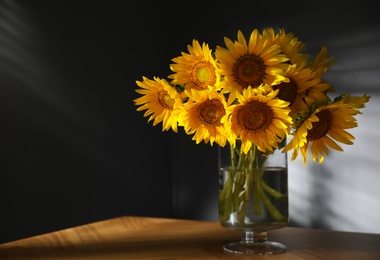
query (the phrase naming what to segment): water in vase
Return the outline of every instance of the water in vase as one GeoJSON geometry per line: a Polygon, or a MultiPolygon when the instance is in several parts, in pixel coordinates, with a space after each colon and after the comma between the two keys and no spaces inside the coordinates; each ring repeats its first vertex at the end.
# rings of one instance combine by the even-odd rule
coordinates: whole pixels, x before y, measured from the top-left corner
{"type": "Polygon", "coordinates": [[[225,187],[229,175],[233,179],[233,183],[229,187],[231,196],[224,196],[224,198],[230,198],[219,202],[219,217],[221,225],[230,229],[248,230],[258,233],[274,229],[278,229],[287,226],[289,221],[289,216],[287,168],[283,167],[266,167],[260,176],[249,176],[244,172],[234,172],[228,168],[220,169],[220,193],[225,187]]]}

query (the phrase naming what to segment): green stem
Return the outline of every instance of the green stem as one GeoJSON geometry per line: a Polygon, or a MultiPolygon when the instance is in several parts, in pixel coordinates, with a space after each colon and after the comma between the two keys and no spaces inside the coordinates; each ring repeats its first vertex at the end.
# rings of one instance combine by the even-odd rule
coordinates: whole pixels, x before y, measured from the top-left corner
{"type": "Polygon", "coordinates": [[[254,205],[253,210],[254,214],[259,215],[263,214],[262,213],[262,200],[261,195],[259,191],[261,190],[261,176],[260,169],[261,169],[259,161],[258,163],[259,157],[259,152],[256,146],[251,150],[252,161],[251,165],[254,177],[253,187],[254,191],[254,205]]]}
{"type": "Polygon", "coordinates": [[[270,200],[266,195],[264,191],[264,190],[261,189],[259,192],[260,192],[261,196],[262,197],[265,204],[272,217],[277,221],[282,221],[286,219],[282,213],[274,206],[270,200]]]}
{"type": "Polygon", "coordinates": [[[229,145],[230,150],[230,154],[231,168],[234,169],[235,169],[236,165],[235,166],[236,156],[235,149],[231,146],[233,145],[229,145]]]}
{"type": "Polygon", "coordinates": [[[232,173],[231,171],[228,171],[228,177],[226,181],[223,186],[223,188],[219,196],[220,214],[222,220],[228,220],[229,216],[232,211],[231,204],[231,194],[233,182],[232,173]]]}
{"type": "Polygon", "coordinates": [[[286,194],[284,194],[270,187],[262,180],[261,179],[261,183],[260,183],[263,189],[264,190],[270,194],[272,196],[276,198],[282,198],[286,197],[286,194]]]}

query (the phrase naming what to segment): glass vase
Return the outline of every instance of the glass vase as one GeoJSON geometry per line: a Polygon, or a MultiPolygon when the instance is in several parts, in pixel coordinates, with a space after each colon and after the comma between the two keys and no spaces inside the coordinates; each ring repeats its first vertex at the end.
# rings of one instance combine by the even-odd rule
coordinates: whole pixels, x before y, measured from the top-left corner
{"type": "Polygon", "coordinates": [[[224,147],[219,147],[219,220],[221,225],[226,228],[241,231],[241,240],[232,242],[223,246],[225,251],[237,254],[256,254],[260,255],[281,253],[286,251],[286,247],[282,243],[267,240],[267,231],[283,228],[289,223],[287,154],[278,149],[271,153],[264,154],[258,150],[254,145],[247,154],[241,154],[239,144],[234,149],[228,144],[224,147]]]}

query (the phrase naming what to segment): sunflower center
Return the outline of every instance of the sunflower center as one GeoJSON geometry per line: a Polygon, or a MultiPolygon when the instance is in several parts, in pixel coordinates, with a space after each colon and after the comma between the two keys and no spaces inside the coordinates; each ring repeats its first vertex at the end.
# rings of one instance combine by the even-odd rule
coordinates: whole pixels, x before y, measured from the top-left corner
{"type": "Polygon", "coordinates": [[[211,125],[216,126],[221,125],[221,121],[222,117],[226,114],[225,109],[221,101],[217,99],[210,99],[212,100],[207,99],[207,100],[198,106],[198,112],[202,122],[203,122],[208,125],[211,125]]]}
{"type": "Polygon", "coordinates": [[[247,130],[252,130],[257,132],[259,131],[263,131],[268,128],[271,124],[273,119],[273,112],[270,107],[263,103],[258,101],[252,100],[238,110],[237,116],[238,124],[243,128],[247,130]]]}
{"type": "Polygon", "coordinates": [[[260,57],[253,54],[247,54],[240,57],[235,63],[232,70],[233,71],[233,75],[238,84],[244,88],[250,86],[255,87],[260,85],[265,77],[265,69],[266,67],[263,60],[260,57]]]}
{"type": "Polygon", "coordinates": [[[297,96],[297,86],[295,82],[291,80],[289,81],[291,82],[281,82],[280,84],[272,86],[274,90],[280,89],[277,95],[278,98],[285,101],[290,102],[290,105],[293,104],[297,96]]]}
{"type": "Polygon", "coordinates": [[[206,61],[199,61],[194,64],[191,71],[191,81],[195,84],[196,88],[196,89],[201,90],[208,89],[206,88],[210,85],[215,85],[216,81],[216,72],[215,68],[210,62],[206,61]]]}
{"type": "Polygon", "coordinates": [[[173,109],[173,106],[175,102],[175,100],[171,98],[167,91],[165,90],[160,90],[162,91],[158,92],[158,100],[161,106],[167,109],[173,109]]]}
{"type": "Polygon", "coordinates": [[[331,127],[332,117],[331,113],[329,110],[325,109],[317,113],[316,115],[319,119],[320,120],[316,122],[312,122],[312,129],[308,132],[307,136],[308,140],[317,140],[325,136],[329,131],[331,127]]]}

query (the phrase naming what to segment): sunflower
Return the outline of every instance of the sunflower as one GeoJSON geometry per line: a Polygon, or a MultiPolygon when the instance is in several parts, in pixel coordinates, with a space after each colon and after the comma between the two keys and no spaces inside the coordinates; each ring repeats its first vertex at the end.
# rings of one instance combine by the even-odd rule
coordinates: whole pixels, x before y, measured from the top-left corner
{"type": "Polygon", "coordinates": [[[329,67],[336,63],[336,61],[332,59],[334,58],[332,57],[327,57],[327,48],[323,46],[322,47],[321,49],[315,58],[310,62],[310,67],[312,68],[313,72],[320,76],[321,76],[326,73],[329,67]]]}
{"type": "Polygon", "coordinates": [[[301,52],[305,44],[297,39],[293,33],[287,33],[281,28],[276,35],[272,28],[267,28],[263,30],[263,35],[267,35],[267,39],[272,39],[271,45],[276,44],[280,46],[281,52],[285,54],[289,59],[290,66],[285,75],[289,80],[289,82],[281,82],[277,85],[273,85],[273,89],[280,89],[278,97],[286,101],[290,102],[291,116],[303,110],[306,110],[312,103],[322,103],[329,100],[326,93],[332,90],[332,86],[326,81],[321,78],[321,77],[334,62],[331,57],[327,58],[327,50],[323,47],[314,60],[308,61],[309,55],[301,52]]]}
{"type": "Polygon", "coordinates": [[[349,145],[353,144],[354,137],[344,129],[353,128],[357,126],[357,122],[354,116],[361,112],[345,102],[336,102],[318,108],[307,118],[304,121],[294,134],[293,138],[282,151],[286,152],[292,149],[294,150],[291,160],[294,160],[298,155],[298,150],[302,153],[304,164],[308,164],[308,155],[309,149],[311,150],[313,161],[320,163],[324,162],[324,155],[329,155],[329,148],[339,151],[344,151],[337,143],[338,142],[349,145]]]}
{"type": "Polygon", "coordinates": [[[225,94],[230,92],[228,103],[231,104],[235,99],[238,93],[249,86],[253,87],[257,87],[263,84],[271,85],[283,81],[288,81],[284,74],[288,68],[289,64],[287,63],[288,59],[285,54],[282,54],[279,44],[268,44],[270,39],[268,33],[264,36],[256,29],[251,33],[248,43],[240,29],[237,34],[238,40],[234,42],[226,37],[224,39],[227,49],[217,45],[215,53],[219,67],[224,78],[223,85],[225,94]]]}
{"type": "Polygon", "coordinates": [[[281,50],[281,52],[285,54],[289,59],[289,64],[294,64],[301,67],[305,67],[305,63],[307,63],[308,54],[301,53],[301,51],[305,45],[303,42],[298,40],[293,33],[289,32],[287,34],[284,29],[279,29],[279,33],[275,34],[274,29],[270,27],[263,29],[263,36],[267,39],[272,41],[267,44],[273,45],[278,44],[281,50]]]}
{"type": "Polygon", "coordinates": [[[243,90],[242,94],[237,93],[237,97],[238,103],[228,107],[227,112],[230,116],[232,136],[231,140],[234,147],[234,141],[241,139],[241,152],[246,153],[251,149],[252,145],[256,145],[260,151],[265,152],[268,150],[273,152],[273,148],[278,148],[278,144],[289,134],[289,129],[292,119],[289,115],[290,110],[288,106],[289,102],[284,101],[276,97],[278,90],[274,91],[267,85],[256,88],[249,87],[243,90]]]}
{"type": "Polygon", "coordinates": [[[219,85],[220,80],[220,76],[217,72],[217,65],[215,60],[212,55],[211,51],[206,43],[200,44],[197,40],[193,40],[192,45],[188,45],[188,49],[189,53],[182,52],[182,56],[176,57],[171,60],[176,63],[170,65],[171,70],[175,73],[168,76],[168,78],[172,79],[172,85],[185,85],[185,90],[188,91],[189,89],[204,90],[208,89],[210,86],[215,87],[215,91],[219,85]]]}
{"type": "Polygon", "coordinates": [[[229,123],[227,118],[226,109],[227,105],[224,96],[216,91],[212,91],[211,88],[205,91],[201,91],[192,89],[188,96],[189,100],[183,105],[182,111],[179,117],[179,125],[184,127],[185,132],[190,135],[194,134],[192,140],[195,140],[198,145],[203,140],[206,144],[210,142],[211,146],[215,142],[222,147],[225,147],[230,130],[229,123]]]}
{"type": "Polygon", "coordinates": [[[336,102],[342,102],[347,104],[352,107],[356,109],[360,109],[365,107],[365,103],[366,103],[369,101],[370,97],[365,94],[362,96],[352,96],[348,93],[345,93],[340,96],[336,98],[336,102]]]}
{"type": "Polygon", "coordinates": [[[329,82],[322,78],[327,71],[329,67],[336,62],[331,57],[327,57],[327,49],[323,46],[320,51],[315,58],[308,63],[307,67],[311,69],[312,74],[317,81],[316,83],[305,90],[305,94],[304,101],[307,106],[310,106],[315,103],[320,103],[327,102],[331,101],[327,95],[327,93],[335,91],[329,82]]]}
{"type": "MultiPolygon", "coordinates": [[[[304,110],[308,109],[307,100],[310,104],[311,100],[321,102],[325,101],[326,97],[325,95],[320,96],[316,94],[314,90],[319,83],[321,78],[315,76],[310,68],[306,67],[294,66],[293,65],[289,67],[285,75],[289,78],[289,82],[280,82],[279,84],[271,86],[275,90],[279,89],[277,96],[279,98],[290,103],[289,106],[291,110],[290,115],[292,117],[297,113],[304,110]]],[[[321,94],[325,88],[320,87],[319,89],[321,94]]]]}
{"type": "Polygon", "coordinates": [[[182,104],[182,100],[179,93],[165,80],[154,76],[154,81],[143,76],[143,81],[136,81],[136,84],[141,88],[135,91],[143,96],[135,99],[134,100],[134,104],[138,106],[137,111],[146,110],[144,117],[150,116],[147,122],[153,120],[153,126],[157,125],[158,123],[162,122],[162,131],[171,129],[175,132],[177,132],[177,114],[179,113],[180,105],[182,104]]]}

